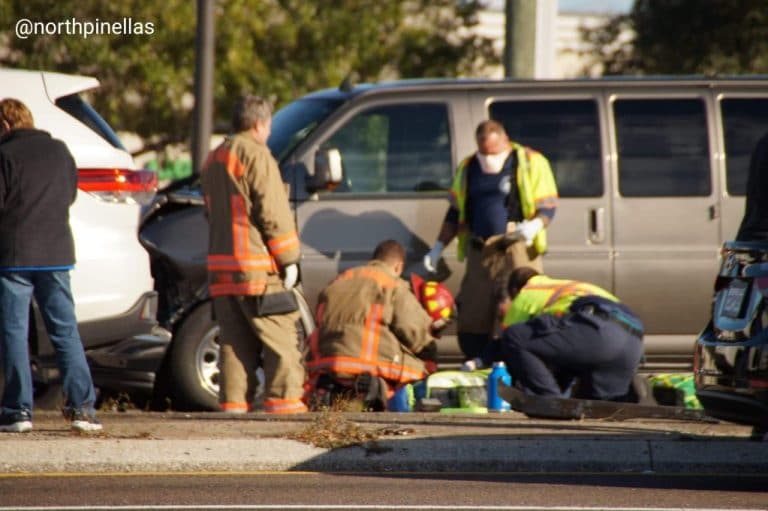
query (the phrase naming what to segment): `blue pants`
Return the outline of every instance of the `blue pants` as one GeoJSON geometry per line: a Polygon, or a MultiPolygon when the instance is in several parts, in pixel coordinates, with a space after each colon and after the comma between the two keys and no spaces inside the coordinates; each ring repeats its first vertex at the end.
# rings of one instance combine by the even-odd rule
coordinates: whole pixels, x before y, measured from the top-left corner
{"type": "Polygon", "coordinates": [[[68,271],[16,271],[0,273],[0,358],[4,366],[5,388],[2,398],[2,413],[9,413],[24,410],[31,413],[33,405],[33,390],[28,345],[30,303],[34,295],[56,354],[58,366],[62,375],[66,408],[92,413],[95,400],[95,394],[91,376],[77,327],[68,271]]]}
{"type": "Polygon", "coordinates": [[[577,312],[568,314],[560,318],[550,315],[543,315],[522,323],[510,326],[503,333],[497,347],[501,358],[506,364],[514,380],[519,381],[528,392],[538,395],[563,397],[569,382],[574,378],[579,378],[578,392],[574,397],[594,399],[618,399],[626,395],[643,353],[641,338],[629,332],[612,320],[577,312]]]}

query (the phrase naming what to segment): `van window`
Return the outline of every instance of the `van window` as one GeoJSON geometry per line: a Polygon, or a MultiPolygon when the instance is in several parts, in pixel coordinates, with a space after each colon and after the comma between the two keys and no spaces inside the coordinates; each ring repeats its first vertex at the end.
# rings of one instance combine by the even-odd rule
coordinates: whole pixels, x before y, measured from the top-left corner
{"type": "Polygon", "coordinates": [[[621,99],[614,102],[613,108],[615,119],[617,144],[620,194],[629,197],[676,196],[709,196],[712,190],[706,116],[704,100],[698,99],[666,99],[656,100],[634,99],[621,99]]]}
{"type": "Polygon", "coordinates": [[[490,104],[490,118],[502,122],[511,139],[541,152],[549,161],[556,179],[560,197],[595,197],[603,195],[603,180],[597,103],[593,100],[566,100],[558,101],[546,100],[540,101],[500,101],[490,104]]]}
{"type": "Polygon", "coordinates": [[[445,190],[450,186],[452,171],[451,146],[448,110],[446,104],[401,104],[377,107],[357,114],[343,126],[325,143],[326,147],[340,149],[344,171],[344,182],[334,191],[371,193],[425,191],[432,190],[445,190]]]}
{"type": "Polygon", "coordinates": [[[723,122],[726,162],[726,183],[728,195],[745,195],[748,170],[752,153],[759,139],[768,132],[768,99],[754,98],[728,98],[720,101],[723,122]]]}

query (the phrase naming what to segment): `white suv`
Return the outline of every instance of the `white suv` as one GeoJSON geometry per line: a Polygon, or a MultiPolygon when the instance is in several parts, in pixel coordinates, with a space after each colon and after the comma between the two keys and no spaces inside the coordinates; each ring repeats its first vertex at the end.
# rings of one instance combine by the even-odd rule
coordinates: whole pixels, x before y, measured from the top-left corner
{"type": "MultiPolygon", "coordinates": [[[[169,340],[156,326],[157,294],[154,290],[148,255],[137,239],[141,204],[153,196],[156,186],[155,173],[135,170],[134,161],[111,128],[78,94],[100,86],[96,78],[47,72],[0,69],[0,98],[18,98],[30,108],[36,126],[66,143],[76,162],[79,174],[79,193],[70,213],[75,243],[77,263],[72,274],[72,285],[80,331],[97,387],[152,389],[155,370],[147,371],[148,353],[163,351],[169,340]]],[[[35,314],[35,327],[30,329],[30,345],[34,378],[38,388],[58,377],[51,346],[39,315],[35,314]]]]}

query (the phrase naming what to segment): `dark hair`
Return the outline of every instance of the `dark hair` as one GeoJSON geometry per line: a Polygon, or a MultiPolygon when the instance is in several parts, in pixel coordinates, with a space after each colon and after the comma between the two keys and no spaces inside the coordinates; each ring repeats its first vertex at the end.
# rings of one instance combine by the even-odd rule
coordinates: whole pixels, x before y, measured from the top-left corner
{"type": "Polygon", "coordinates": [[[511,298],[517,292],[525,286],[529,279],[539,274],[537,271],[529,267],[521,267],[512,271],[508,281],[507,290],[511,298]]]}
{"type": "Polygon", "coordinates": [[[475,136],[477,140],[483,140],[489,136],[490,134],[495,133],[503,136],[507,135],[506,131],[503,125],[497,121],[493,120],[485,120],[480,123],[477,127],[475,132],[475,136]]]}
{"type": "Polygon", "coordinates": [[[373,259],[390,263],[405,262],[406,253],[404,248],[400,243],[395,240],[390,239],[381,242],[377,245],[373,253],[373,259]]]}
{"type": "Polygon", "coordinates": [[[236,103],[233,110],[232,121],[232,129],[234,133],[237,133],[249,130],[253,126],[256,121],[269,119],[272,114],[272,107],[269,101],[259,96],[247,94],[240,98],[236,103]]]}

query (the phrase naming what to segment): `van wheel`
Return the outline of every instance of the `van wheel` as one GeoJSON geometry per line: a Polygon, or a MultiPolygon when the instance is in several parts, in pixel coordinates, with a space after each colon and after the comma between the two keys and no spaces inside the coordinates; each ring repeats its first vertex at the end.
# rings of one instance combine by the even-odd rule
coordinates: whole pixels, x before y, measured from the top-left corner
{"type": "Polygon", "coordinates": [[[172,381],[172,407],[178,410],[193,411],[218,411],[219,373],[219,346],[218,341],[219,329],[212,317],[212,302],[205,302],[193,310],[176,330],[174,337],[170,361],[170,373],[172,381]]]}

